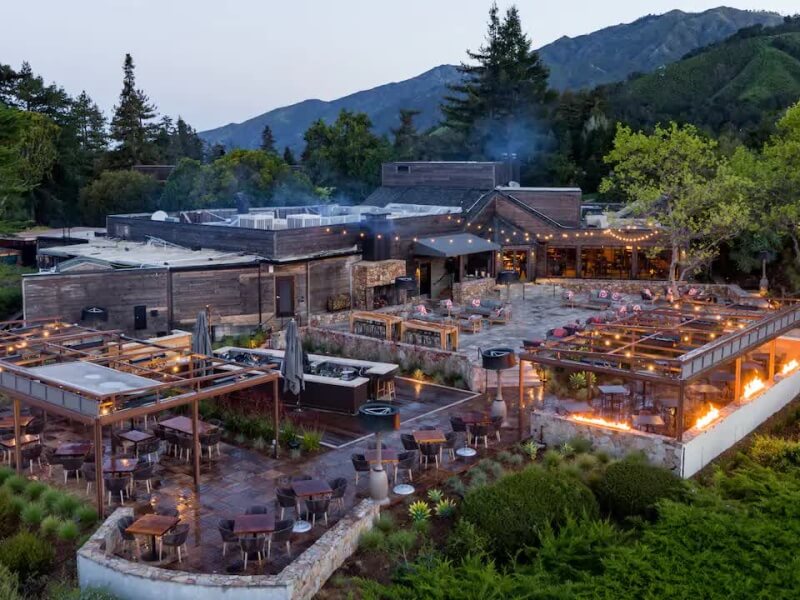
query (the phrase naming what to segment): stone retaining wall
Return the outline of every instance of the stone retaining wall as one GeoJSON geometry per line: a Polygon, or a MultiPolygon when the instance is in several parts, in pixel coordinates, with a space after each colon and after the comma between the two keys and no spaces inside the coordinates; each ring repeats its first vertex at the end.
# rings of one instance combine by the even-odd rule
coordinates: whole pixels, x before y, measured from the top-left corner
{"type": "Polygon", "coordinates": [[[452,289],[453,303],[457,305],[465,305],[475,298],[497,298],[496,290],[497,284],[494,278],[480,278],[482,279],[467,280],[453,284],[452,289]]]}
{"type": "Polygon", "coordinates": [[[168,570],[118,557],[112,553],[120,541],[116,523],[119,518],[133,515],[133,508],[118,508],[79,550],[77,563],[80,588],[95,587],[106,588],[121,600],[277,600],[310,600],[330,577],[357,548],[359,536],[371,528],[380,510],[380,506],[368,499],[357,505],[277,575],[254,575],[200,574],[168,570]]]}
{"type": "MultiPolygon", "coordinates": [[[[598,279],[537,278],[537,284],[557,286],[565,290],[569,289],[577,293],[586,293],[596,290],[605,289],[609,291],[638,297],[642,289],[649,288],[655,293],[662,296],[664,287],[668,285],[668,281],[660,280],[620,280],[598,279]]],[[[755,297],[754,293],[742,289],[738,286],[723,284],[689,283],[680,283],[681,288],[692,287],[705,291],[727,301],[746,303],[755,297]]]]}
{"type": "Polygon", "coordinates": [[[470,390],[476,391],[482,383],[479,377],[474,377],[472,366],[468,357],[463,354],[423,347],[405,343],[383,340],[336,330],[307,327],[301,329],[301,336],[304,341],[309,340],[316,346],[322,345],[335,346],[337,351],[342,357],[400,364],[402,369],[413,363],[417,363],[425,374],[431,375],[437,372],[453,373],[461,376],[470,390]]]}
{"type": "Polygon", "coordinates": [[[611,428],[577,422],[556,414],[533,410],[530,417],[531,437],[549,446],[558,446],[577,436],[591,441],[595,450],[603,450],[613,457],[620,458],[632,452],[642,451],[651,463],[663,466],[678,474],[682,474],[683,446],[674,439],[635,430],[622,431],[611,428]]]}

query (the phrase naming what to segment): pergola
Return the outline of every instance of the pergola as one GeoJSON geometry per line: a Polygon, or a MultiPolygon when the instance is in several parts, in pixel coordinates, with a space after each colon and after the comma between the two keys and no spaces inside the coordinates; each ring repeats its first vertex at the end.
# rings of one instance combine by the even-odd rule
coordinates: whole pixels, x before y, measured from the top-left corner
{"type": "Polygon", "coordinates": [[[278,372],[268,367],[247,367],[215,357],[193,354],[187,348],[126,337],[119,331],[101,331],[63,322],[55,318],[0,322],[0,393],[10,396],[13,406],[16,469],[21,470],[20,411],[22,403],[93,427],[98,512],[103,515],[103,427],[187,405],[191,407],[193,442],[193,473],[195,485],[199,484],[200,468],[199,401],[270,383],[276,408],[278,400],[278,372]]]}
{"type": "Polygon", "coordinates": [[[742,361],[744,356],[767,344],[769,357],[767,371],[770,382],[775,375],[777,338],[800,325],[800,304],[790,304],[774,310],[764,310],[746,306],[682,303],[640,311],[611,322],[593,325],[586,330],[561,339],[547,341],[537,348],[528,349],[520,353],[519,404],[520,431],[523,431],[524,362],[579,371],[616,376],[624,379],[675,387],[678,391],[676,439],[681,441],[684,430],[684,406],[687,386],[734,360],[735,372],[733,399],[738,400],[742,394],[742,361]]]}

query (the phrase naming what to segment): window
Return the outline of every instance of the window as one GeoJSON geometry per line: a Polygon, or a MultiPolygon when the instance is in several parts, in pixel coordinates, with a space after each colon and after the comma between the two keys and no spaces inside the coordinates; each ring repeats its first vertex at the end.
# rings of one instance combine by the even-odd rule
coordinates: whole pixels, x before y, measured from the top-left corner
{"type": "Polygon", "coordinates": [[[396,172],[399,173],[410,173],[411,169],[410,165],[397,165],[396,168],[396,172]]]}
{"type": "Polygon", "coordinates": [[[146,306],[142,305],[138,305],[133,307],[134,313],[134,330],[142,330],[147,329],[147,310],[146,306]]]}

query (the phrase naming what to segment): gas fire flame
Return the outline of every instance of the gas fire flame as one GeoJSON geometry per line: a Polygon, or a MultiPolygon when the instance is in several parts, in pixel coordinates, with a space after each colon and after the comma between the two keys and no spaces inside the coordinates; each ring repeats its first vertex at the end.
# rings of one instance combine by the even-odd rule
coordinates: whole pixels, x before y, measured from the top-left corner
{"type": "Polygon", "coordinates": [[[781,372],[782,375],[787,375],[800,367],[800,362],[799,364],[797,360],[793,359],[783,365],[781,372]]]}
{"type": "Polygon", "coordinates": [[[743,391],[743,395],[744,399],[748,399],[757,393],[765,388],[765,383],[757,375],[755,378],[745,385],[743,391]]]}
{"type": "Polygon", "coordinates": [[[629,430],[632,428],[628,423],[622,422],[609,421],[605,419],[597,417],[589,417],[581,415],[572,415],[570,418],[576,421],[595,425],[599,425],[620,430],[629,430]]]}
{"type": "Polygon", "coordinates": [[[720,416],[720,411],[715,407],[709,403],[709,411],[698,419],[695,424],[695,428],[703,430],[720,416]]]}

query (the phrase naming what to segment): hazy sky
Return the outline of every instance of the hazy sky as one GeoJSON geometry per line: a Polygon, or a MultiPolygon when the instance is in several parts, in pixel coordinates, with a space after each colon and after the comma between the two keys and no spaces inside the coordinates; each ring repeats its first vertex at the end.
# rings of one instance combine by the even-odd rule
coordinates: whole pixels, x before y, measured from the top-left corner
{"type": "MultiPolygon", "coordinates": [[[[3,8],[4,24],[0,38],[0,62],[18,67],[24,59],[49,81],[57,81],[73,94],[85,89],[105,111],[110,111],[119,94],[124,53],[131,52],[135,60],[138,86],[145,90],[162,114],[181,115],[200,130],[251,117],[267,110],[309,98],[331,99],[384,83],[406,79],[440,64],[461,62],[467,49],[481,44],[490,0],[162,0],[8,0],[3,8]]],[[[564,35],[575,36],[642,16],[645,12],[660,13],[676,8],[696,12],[719,5],[721,1],[683,0],[597,0],[517,1],[525,27],[537,47],[564,35]]],[[[737,8],[772,10],[786,14],[800,11],[798,0],[726,1],[737,8]]],[[[501,9],[513,2],[499,1],[501,9]]]]}

